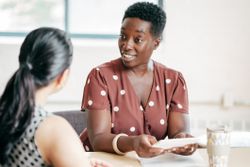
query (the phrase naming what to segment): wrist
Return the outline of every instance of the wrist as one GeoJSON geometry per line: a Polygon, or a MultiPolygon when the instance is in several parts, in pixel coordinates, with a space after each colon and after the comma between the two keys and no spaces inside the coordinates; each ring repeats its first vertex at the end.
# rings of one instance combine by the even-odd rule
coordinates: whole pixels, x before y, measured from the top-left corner
{"type": "Polygon", "coordinates": [[[121,151],[120,150],[118,147],[118,141],[120,137],[125,136],[129,136],[127,134],[121,133],[119,134],[118,134],[114,137],[112,141],[112,145],[114,152],[120,155],[124,155],[126,153],[121,151]]]}
{"type": "Polygon", "coordinates": [[[176,134],[172,137],[175,138],[183,138],[192,137],[189,133],[185,132],[180,132],[176,134]]]}

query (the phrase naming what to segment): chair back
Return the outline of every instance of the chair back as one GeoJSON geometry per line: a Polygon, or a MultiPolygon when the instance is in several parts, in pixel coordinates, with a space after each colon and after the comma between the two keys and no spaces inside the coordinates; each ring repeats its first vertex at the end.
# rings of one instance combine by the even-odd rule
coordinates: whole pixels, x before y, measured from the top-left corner
{"type": "Polygon", "coordinates": [[[62,111],[54,112],[55,115],[61,116],[67,120],[72,126],[74,128],[78,135],[83,131],[83,129],[87,127],[87,113],[86,111],[74,110],[70,110],[68,111],[62,111]]]}

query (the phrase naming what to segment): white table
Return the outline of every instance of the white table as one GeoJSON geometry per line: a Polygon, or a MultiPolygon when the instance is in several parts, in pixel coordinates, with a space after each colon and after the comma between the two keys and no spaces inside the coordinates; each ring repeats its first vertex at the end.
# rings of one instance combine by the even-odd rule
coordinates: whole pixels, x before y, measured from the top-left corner
{"type": "MultiPolygon", "coordinates": [[[[140,167],[142,166],[138,158],[135,153],[131,152],[124,156],[121,156],[113,154],[101,152],[89,152],[87,153],[90,159],[91,158],[97,158],[105,161],[110,163],[111,164],[115,167],[140,167]]],[[[231,148],[229,159],[229,166],[227,167],[249,167],[250,161],[250,148],[231,148]]],[[[200,165],[196,165],[196,166],[207,167],[208,161],[207,152],[206,154],[206,149],[198,149],[197,152],[201,157],[203,161],[200,165]]],[[[175,163],[178,164],[179,162],[175,163]]],[[[184,167],[186,166],[181,165],[184,167]]]]}
{"type": "MultiPolygon", "coordinates": [[[[250,149],[249,147],[247,148],[231,148],[229,158],[229,163],[228,167],[249,167],[250,165],[250,149]]],[[[206,151],[206,149],[200,149],[198,150],[203,159],[207,162],[208,162],[208,157],[206,151]]]]}

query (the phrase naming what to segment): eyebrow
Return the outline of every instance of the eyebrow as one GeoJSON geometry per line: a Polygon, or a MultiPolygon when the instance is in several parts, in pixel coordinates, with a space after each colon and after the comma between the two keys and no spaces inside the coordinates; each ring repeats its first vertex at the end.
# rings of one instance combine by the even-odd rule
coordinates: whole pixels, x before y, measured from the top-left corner
{"type": "Polygon", "coordinates": [[[137,30],[136,32],[145,34],[145,31],[141,30],[137,30]]]}

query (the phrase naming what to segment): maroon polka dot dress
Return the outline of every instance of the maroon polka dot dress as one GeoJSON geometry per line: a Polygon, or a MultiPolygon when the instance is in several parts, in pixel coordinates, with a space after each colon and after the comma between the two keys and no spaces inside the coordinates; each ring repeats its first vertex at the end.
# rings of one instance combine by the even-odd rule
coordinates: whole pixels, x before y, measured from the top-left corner
{"type": "MultiPolygon", "coordinates": [[[[117,59],[101,65],[91,71],[88,76],[84,89],[82,104],[82,109],[93,110],[97,110],[108,109],[111,113],[111,132],[115,134],[124,133],[131,135],[149,134],[156,137],[159,140],[165,138],[168,134],[167,130],[168,124],[168,118],[169,112],[177,112],[188,113],[188,95],[185,81],[181,73],[168,68],[157,62],[153,61],[154,66],[153,75],[153,83],[149,97],[146,105],[144,106],[141,104],[128,78],[127,72],[122,63],[121,59],[117,59]]],[[[91,146],[89,144],[87,136],[87,131],[85,130],[81,135],[86,151],[91,150],[91,146]]]]}

